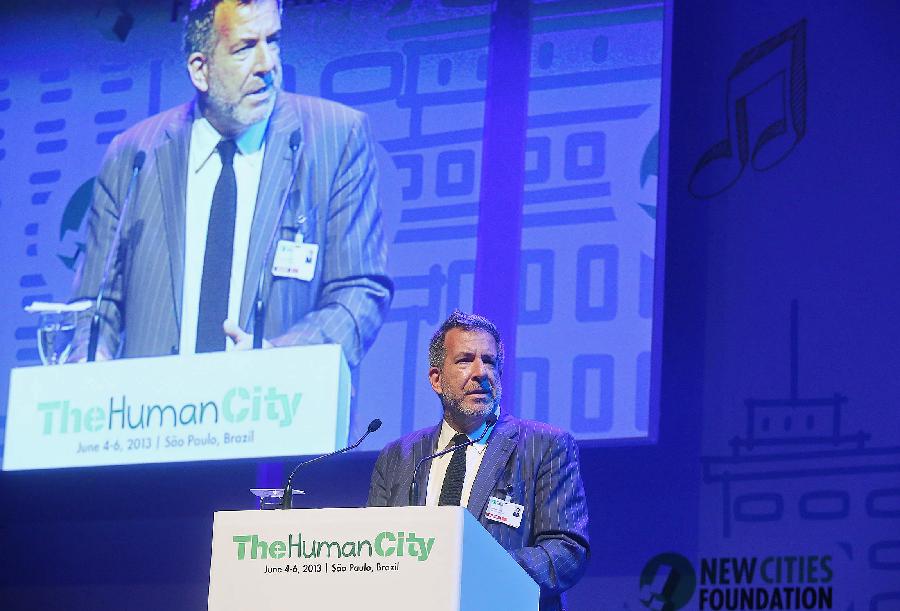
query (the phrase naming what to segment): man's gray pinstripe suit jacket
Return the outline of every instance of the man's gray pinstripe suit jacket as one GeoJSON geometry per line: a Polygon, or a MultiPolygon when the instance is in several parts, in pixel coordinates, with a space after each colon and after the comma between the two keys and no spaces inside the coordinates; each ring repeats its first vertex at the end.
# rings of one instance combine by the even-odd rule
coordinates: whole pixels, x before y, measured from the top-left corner
{"type": "MultiPolygon", "coordinates": [[[[394,288],[386,273],[386,249],[377,194],[377,175],[372,140],[364,114],[331,101],[279,92],[267,131],[264,159],[252,225],[240,315],[241,326],[252,333],[252,307],[259,272],[263,265],[270,235],[278,222],[283,236],[293,238],[294,230],[302,229],[306,242],[316,242],[320,249],[314,278],[310,282],[280,278],[272,280],[266,320],[266,337],[275,345],[340,343],[351,366],[357,365],[381,327],[394,288]],[[292,172],[291,133],[300,130],[296,177],[284,216],[279,220],[277,212],[292,172]]],[[[104,263],[138,150],[147,154],[126,218],[103,319],[99,350],[115,356],[120,346],[124,357],[163,355],[178,352],[185,249],[185,219],[188,158],[194,103],[189,103],[148,118],[116,137],[108,148],[94,189],[84,264],[76,279],[74,298],[93,298],[98,292],[104,263]]],[[[79,327],[73,359],[84,353],[87,342],[87,325],[79,327]]]]}
{"type": "MultiPolygon", "coordinates": [[[[570,434],[545,424],[502,415],[491,434],[469,497],[468,509],[490,533],[536,581],[541,589],[541,611],[555,611],[563,608],[562,593],[576,583],[584,572],[589,555],[588,515],[575,440],[570,434]],[[485,512],[489,497],[495,494],[504,499],[508,491],[514,502],[524,505],[523,519],[518,529],[486,519],[485,512]]],[[[416,463],[423,457],[435,452],[440,429],[439,425],[412,433],[389,444],[379,455],[372,475],[368,499],[368,506],[408,506],[408,493],[416,463]]],[[[427,490],[429,471],[427,463],[420,469],[417,479],[421,491],[427,490]]],[[[420,505],[425,503],[424,492],[419,499],[420,505]]]]}

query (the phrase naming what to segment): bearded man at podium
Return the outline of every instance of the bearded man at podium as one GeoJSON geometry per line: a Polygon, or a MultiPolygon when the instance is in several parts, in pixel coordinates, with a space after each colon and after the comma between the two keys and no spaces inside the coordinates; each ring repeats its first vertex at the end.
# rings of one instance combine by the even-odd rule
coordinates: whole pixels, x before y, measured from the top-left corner
{"type": "Polygon", "coordinates": [[[437,426],[419,430],[389,444],[379,455],[372,475],[368,500],[368,506],[441,505],[464,505],[540,586],[540,611],[556,611],[564,608],[563,592],[574,585],[584,573],[589,555],[588,516],[575,439],[568,433],[539,422],[518,419],[501,411],[501,374],[504,355],[502,339],[494,323],[480,316],[454,311],[434,334],[429,349],[429,380],[443,407],[443,419],[437,426]]]}

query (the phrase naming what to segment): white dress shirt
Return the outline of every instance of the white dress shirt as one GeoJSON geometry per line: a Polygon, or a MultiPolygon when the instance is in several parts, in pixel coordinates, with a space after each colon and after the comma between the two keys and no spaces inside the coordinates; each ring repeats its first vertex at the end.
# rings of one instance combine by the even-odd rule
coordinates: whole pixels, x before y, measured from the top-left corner
{"type": "MultiPolygon", "coordinates": [[[[185,262],[182,302],[182,317],[179,354],[193,354],[195,350],[201,285],[208,224],[214,190],[222,169],[222,162],[216,148],[222,137],[205,118],[198,118],[192,124],[189,152],[189,163],[186,193],[185,262]]],[[[261,175],[265,144],[266,120],[252,126],[236,139],[237,151],[233,160],[237,189],[237,205],[236,209],[233,253],[227,317],[239,324],[240,309],[251,229],[261,175]]],[[[231,348],[231,342],[226,339],[222,349],[231,348]]]]}
{"type": "MultiPolygon", "coordinates": [[[[473,484],[484,455],[490,435],[490,431],[481,441],[466,447],[466,472],[461,497],[460,506],[467,506],[473,484]]],[[[449,464],[454,452],[451,452],[432,460],[429,476],[426,495],[426,506],[438,506],[444,480],[449,464]]],[[[444,450],[452,446],[452,439],[458,432],[449,425],[446,420],[443,420],[437,444],[437,451],[444,450]]],[[[487,425],[486,422],[467,436],[470,440],[479,438],[487,425]]],[[[499,417],[499,408],[495,413],[499,417]]]]}

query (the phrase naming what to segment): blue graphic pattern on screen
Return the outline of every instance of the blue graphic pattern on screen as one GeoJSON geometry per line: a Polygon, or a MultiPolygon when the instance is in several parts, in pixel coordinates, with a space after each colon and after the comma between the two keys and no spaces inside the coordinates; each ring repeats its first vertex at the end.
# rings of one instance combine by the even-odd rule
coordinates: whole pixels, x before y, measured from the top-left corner
{"type": "MultiPolygon", "coordinates": [[[[642,160],[658,133],[662,29],[661,3],[571,15],[557,2],[533,6],[532,65],[526,159],[516,395],[520,415],[557,423],[584,439],[643,437],[648,434],[650,345],[656,191],[655,164],[642,179],[642,160]]],[[[356,96],[354,101],[372,115],[374,124],[398,122],[387,115],[408,110],[408,134],[381,140],[400,176],[401,215],[392,217],[390,263],[398,287],[395,302],[381,337],[362,368],[361,422],[385,412],[385,406],[403,405],[396,433],[433,424],[439,404],[426,384],[424,356],[431,329],[455,307],[471,308],[475,252],[488,20],[485,12],[450,21],[438,20],[386,30],[385,40],[402,40],[403,63],[383,57],[383,75],[372,79],[373,106],[356,96]],[[402,93],[385,106],[389,83],[397,90],[395,72],[406,66],[402,93]]],[[[362,54],[354,84],[362,83],[374,62],[369,54],[362,54]]],[[[353,65],[345,57],[340,66],[353,65]]]]}
{"type": "MultiPolygon", "coordinates": [[[[642,158],[658,132],[662,41],[662,3],[649,3],[618,10],[595,10],[588,14],[566,14],[552,3],[534,6],[532,69],[529,106],[529,151],[526,182],[523,250],[539,249],[553,254],[537,274],[522,275],[523,310],[533,303],[548,304],[545,317],[521,317],[517,349],[521,358],[544,359],[547,379],[555,399],[550,406],[549,419],[567,427],[581,439],[640,437],[648,434],[649,376],[644,374],[651,333],[650,298],[642,311],[642,292],[652,293],[652,260],[654,255],[655,217],[638,203],[657,201],[656,180],[639,181],[642,158]]],[[[538,417],[538,396],[527,393],[518,396],[525,416],[538,417]]]]}

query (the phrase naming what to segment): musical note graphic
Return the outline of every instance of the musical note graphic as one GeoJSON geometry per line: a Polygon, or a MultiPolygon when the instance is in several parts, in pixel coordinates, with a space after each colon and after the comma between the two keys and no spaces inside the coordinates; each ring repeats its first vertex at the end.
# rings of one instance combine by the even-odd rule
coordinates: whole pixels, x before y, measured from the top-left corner
{"type": "Polygon", "coordinates": [[[782,161],[806,134],[806,102],[807,88],[805,58],[806,20],[803,19],[782,32],[743,54],[729,75],[726,90],[726,138],[711,147],[700,157],[690,177],[689,190],[696,197],[706,199],[724,192],[738,180],[748,162],[757,171],[767,170],[782,161]],[[754,117],[773,117],[760,127],[753,121],[754,117]],[[770,95],[773,87],[776,95],[770,95]]]}

